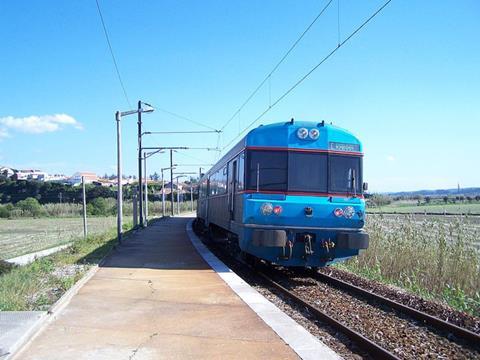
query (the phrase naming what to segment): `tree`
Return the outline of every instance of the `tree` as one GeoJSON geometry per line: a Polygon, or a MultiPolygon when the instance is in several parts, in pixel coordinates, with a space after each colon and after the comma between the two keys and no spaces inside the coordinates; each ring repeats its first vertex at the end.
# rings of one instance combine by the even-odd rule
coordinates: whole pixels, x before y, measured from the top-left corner
{"type": "Polygon", "coordinates": [[[425,198],[425,202],[428,203],[432,202],[431,201],[431,200],[430,196],[426,196],[425,198]]]}
{"type": "Polygon", "coordinates": [[[447,204],[449,200],[448,196],[444,196],[443,199],[444,203],[447,204]]]}

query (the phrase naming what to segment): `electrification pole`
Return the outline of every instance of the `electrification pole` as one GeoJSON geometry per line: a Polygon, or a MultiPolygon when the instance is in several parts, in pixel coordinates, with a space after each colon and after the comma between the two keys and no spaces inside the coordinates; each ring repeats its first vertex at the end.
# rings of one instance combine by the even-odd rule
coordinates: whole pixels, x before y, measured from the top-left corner
{"type": "Polygon", "coordinates": [[[83,205],[83,221],[84,235],[84,239],[86,239],[88,235],[87,222],[86,200],[85,178],[84,175],[83,177],[82,175],[82,193],[83,197],[82,201],[83,205]]]}
{"type": "Polygon", "coordinates": [[[144,152],[144,170],[145,182],[145,186],[144,193],[145,191],[144,197],[145,195],[145,226],[149,225],[148,224],[148,187],[147,168],[147,154],[148,153],[144,152]]]}
{"type": "Polygon", "coordinates": [[[138,178],[139,184],[138,188],[139,194],[139,220],[140,226],[144,226],[143,215],[143,202],[142,179],[142,103],[139,99],[137,109],[138,119],[137,123],[138,127],[138,178]]]}
{"type": "Polygon", "coordinates": [[[117,138],[117,239],[120,244],[122,240],[123,214],[123,203],[122,180],[122,161],[121,138],[121,114],[118,110],[115,115],[116,120],[117,138]]]}
{"type": "MultiPolygon", "coordinates": [[[[170,149],[170,175],[171,183],[170,181],[171,199],[171,215],[174,216],[174,208],[173,189],[173,149],[170,149]]],[[[178,189],[177,190],[178,192],[178,189]]]]}

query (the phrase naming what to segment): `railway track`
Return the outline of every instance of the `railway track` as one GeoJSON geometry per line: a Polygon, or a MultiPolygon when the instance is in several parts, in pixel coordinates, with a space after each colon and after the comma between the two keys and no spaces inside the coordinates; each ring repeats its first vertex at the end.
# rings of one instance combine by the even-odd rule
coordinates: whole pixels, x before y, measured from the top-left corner
{"type": "Polygon", "coordinates": [[[208,241],[207,246],[241,276],[247,281],[276,295],[277,300],[282,302],[292,311],[304,317],[309,329],[318,328],[317,333],[327,332],[353,353],[346,358],[358,358],[358,354],[364,357],[392,359],[449,358],[480,359],[480,338],[479,334],[431,315],[369,291],[340,279],[317,272],[313,273],[305,271],[300,272],[287,268],[275,268],[263,265],[253,266],[239,259],[217,241],[208,241]]]}
{"type": "Polygon", "coordinates": [[[439,330],[447,334],[451,334],[473,346],[480,344],[480,335],[474,332],[456,325],[444,320],[413,308],[380,295],[364,289],[358,286],[323,273],[316,273],[312,276],[317,280],[318,280],[348,292],[356,294],[368,300],[382,304],[398,311],[439,330]]]}
{"type": "Polygon", "coordinates": [[[346,335],[351,340],[357,344],[362,349],[373,357],[375,358],[388,359],[399,359],[399,358],[381,346],[370,340],[358,332],[319,309],[303,299],[292,291],[288,290],[270,277],[262,272],[257,271],[256,273],[270,286],[276,289],[295,303],[300,305],[306,309],[318,320],[325,323],[346,335]]]}
{"type": "Polygon", "coordinates": [[[420,311],[396,302],[379,295],[371,293],[359,287],[320,273],[308,274],[304,272],[298,277],[298,272],[287,269],[273,269],[269,268],[266,275],[263,271],[260,275],[271,286],[293,301],[306,308],[320,320],[335,328],[346,335],[362,349],[374,358],[403,358],[407,359],[428,358],[462,358],[467,359],[480,358],[480,335],[420,311]]]}

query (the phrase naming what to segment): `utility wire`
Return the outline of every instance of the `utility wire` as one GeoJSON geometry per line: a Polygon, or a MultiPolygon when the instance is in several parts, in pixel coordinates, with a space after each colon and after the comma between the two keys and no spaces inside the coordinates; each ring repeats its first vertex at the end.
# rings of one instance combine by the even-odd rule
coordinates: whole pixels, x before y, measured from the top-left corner
{"type": "Polygon", "coordinates": [[[291,92],[298,86],[308,77],[319,67],[333,55],[346,43],[352,38],[365,26],[385,8],[392,0],[388,0],[379,8],[368,18],[359,26],[344,40],[338,44],[336,48],[335,48],[310,70],[276,100],[273,104],[268,107],[255,119],[227,144],[222,150],[229,146],[240,136],[249,128],[259,120],[275,106],[280,102],[291,92]]]}
{"type": "Polygon", "coordinates": [[[126,100],[129,106],[129,108],[133,108],[131,104],[124,85],[119,69],[113,50],[109,37],[107,30],[98,0],[95,0],[98,11],[100,17],[104,32],[105,36],[109,49],[114,65],[117,75],[119,81],[124,94],[126,100]]]}
{"type": "Polygon", "coordinates": [[[249,96],[244,102],[231,117],[221,128],[222,131],[248,103],[255,95],[265,83],[266,81],[270,79],[273,74],[284,61],[288,56],[294,49],[306,34],[326,10],[332,2],[334,0],[329,0],[327,4],[324,6],[320,12],[308,26],[303,32],[300,36],[283,56],[280,60],[274,67],[266,76],[263,80],[249,96]]]}
{"type": "Polygon", "coordinates": [[[207,128],[214,131],[215,132],[219,133],[223,130],[219,130],[199,122],[186,117],[161,108],[155,107],[155,109],[161,111],[177,118],[182,119],[202,127],[207,128]]]}
{"type": "Polygon", "coordinates": [[[197,161],[204,162],[205,160],[206,159],[201,159],[196,157],[189,154],[187,154],[183,152],[181,152],[177,150],[176,153],[177,153],[184,156],[192,159],[197,161]]]}

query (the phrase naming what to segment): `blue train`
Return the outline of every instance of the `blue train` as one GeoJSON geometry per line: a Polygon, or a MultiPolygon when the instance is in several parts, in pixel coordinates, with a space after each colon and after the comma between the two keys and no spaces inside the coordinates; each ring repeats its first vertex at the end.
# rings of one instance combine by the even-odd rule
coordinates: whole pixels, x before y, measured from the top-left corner
{"type": "Polygon", "coordinates": [[[225,234],[230,241],[234,241],[245,255],[283,266],[320,267],[358,255],[360,250],[368,248],[369,236],[363,229],[365,219],[365,203],[363,193],[368,188],[362,181],[362,144],[357,138],[347,131],[324,122],[298,122],[292,121],[261,126],[251,131],[226,154],[200,179],[196,227],[225,234]]]}

